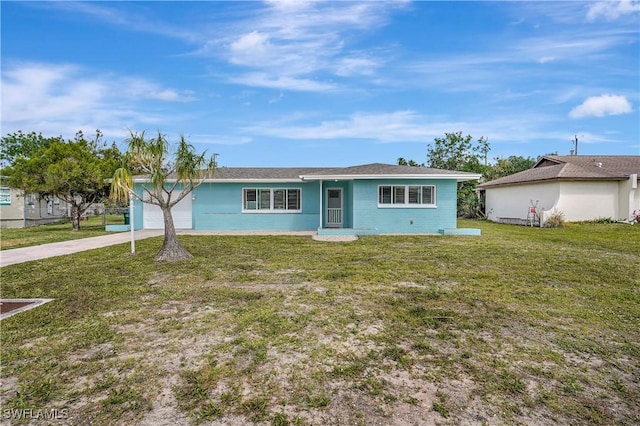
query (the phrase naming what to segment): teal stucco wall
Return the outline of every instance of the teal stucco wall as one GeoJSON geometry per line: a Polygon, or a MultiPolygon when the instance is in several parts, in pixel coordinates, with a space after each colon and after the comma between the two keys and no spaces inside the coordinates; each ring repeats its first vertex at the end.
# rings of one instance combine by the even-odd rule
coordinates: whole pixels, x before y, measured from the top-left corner
{"type": "MultiPolygon", "coordinates": [[[[372,234],[393,233],[438,233],[441,228],[456,228],[456,196],[457,184],[455,180],[436,179],[435,180],[391,180],[323,181],[322,188],[323,217],[325,210],[327,188],[339,187],[343,189],[343,228],[351,228],[372,234]],[[432,207],[378,207],[378,189],[380,185],[436,185],[436,204],[432,207]]],[[[235,230],[290,230],[294,231],[315,230],[320,227],[320,182],[264,183],[216,183],[203,183],[192,192],[192,203],[193,229],[218,231],[235,230]],[[272,213],[242,212],[243,196],[243,188],[300,188],[302,196],[300,213],[272,213]]],[[[134,227],[140,230],[143,226],[143,211],[141,202],[135,201],[134,227]]]]}
{"type": "Polygon", "coordinates": [[[378,233],[438,233],[441,228],[455,228],[457,212],[456,199],[457,184],[455,180],[426,180],[418,182],[409,180],[359,180],[353,182],[353,228],[362,229],[374,229],[378,233]],[[435,207],[408,208],[404,207],[378,207],[378,189],[380,185],[436,185],[436,203],[435,207]]]}
{"type": "Polygon", "coordinates": [[[204,183],[194,191],[192,204],[193,214],[193,229],[198,230],[314,230],[319,227],[319,184],[315,182],[304,183],[297,182],[293,183],[204,183]],[[243,196],[243,188],[301,188],[301,213],[284,213],[242,212],[243,196]]]}

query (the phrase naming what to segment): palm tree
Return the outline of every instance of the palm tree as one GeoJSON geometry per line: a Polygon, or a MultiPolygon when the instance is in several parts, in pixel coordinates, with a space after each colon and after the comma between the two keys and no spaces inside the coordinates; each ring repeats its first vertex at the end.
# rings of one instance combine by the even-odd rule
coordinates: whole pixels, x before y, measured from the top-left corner
{"type": "Polygon", "coordinates": [[[172,208],[208,178],[213,176],[215,165],[215,158],[206,159],[205,153],[197,154],[194,147],[181,136],[174,155],[170,158],[170,147],[165,136],[158,132],[158,137],[145,139],[144,131],[140,134],[132,132],[127,141],[128,147],[122,167],[116,171],[112,180],[110,199],[124,201],[130,196],[145,203],[159,206],[163,214],[164,224],[164,239],[163,246],[155,257],[156,261],[170,261],[187,260],[193,257],[178,241],[171,212],[172,208]],[[142,175],[140,186],[142,194],[134,192],[134,175],[142,175]]]}

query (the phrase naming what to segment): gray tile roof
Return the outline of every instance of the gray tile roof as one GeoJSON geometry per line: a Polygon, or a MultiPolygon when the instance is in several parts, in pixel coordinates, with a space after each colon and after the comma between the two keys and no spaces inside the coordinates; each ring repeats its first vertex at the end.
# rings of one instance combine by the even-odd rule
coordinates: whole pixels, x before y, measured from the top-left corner
{"type": "MultiPolygon", "coordinates": [[[[454,175],[467,174],[462,172],[440,169],[422,167],[406,166],[378,163],[339,168],[327,169],[317,174],[353,176],[382,175],[444,175],[449,174],[454,175]]],[[[317,173],[309,172],[302,175],[313,175],[317,173]]],[[[470,175],[474,174],[468,173],[470,175]]]]}
{"type": "Polygon", "coordinates": [[[477,188],[482,188],[554,180],[625,180],[632,174],[636,173],[640,175],[640,156],[608,156],[582,155],[580,156],[544,156],[530,169],[491,181],[480,184],[477,188]]]}
{"type": "Polygon", "coordinates": [[[471,177],[476,175],[469,173],[422,167],[403,166],[377,163],[349,167],[335,168],[244,168],[222,167],[215,170],[214,176],[213,180],[279,180],[292,179],[297,180],[302,176],[315,177],[328,176],[326,177],[345,176],[400,176],[405,175],[409,176],[424,175],[425,177],[431,175],[453,175],[458,176],[462,175],[471,177]]]}
{"type": "Polygon", "coordinates": [[[299,179],[302,174],[310,173],[321,173],[325,170],[333,170],[328,168],[253,168],[245,167],[241,168],[231,167],[220,167],[215,170],[214,175],[214,180],[265,180],[274,179],[278,180],[289,179],[299,179]]]}

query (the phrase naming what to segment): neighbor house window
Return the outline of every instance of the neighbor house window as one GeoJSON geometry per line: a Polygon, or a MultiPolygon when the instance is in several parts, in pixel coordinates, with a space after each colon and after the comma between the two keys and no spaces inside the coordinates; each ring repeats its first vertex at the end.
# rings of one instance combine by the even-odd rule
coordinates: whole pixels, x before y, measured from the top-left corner
{"type": "Polygon", "coordinates": [[[267,188],[245,188],[243,191],[243,211],[248,212],[301,212],[301,189],[277,188],[278,189],[267,188]]]}
{"type": "Polygon", "coordinates": [[[387,186],[379,186],[379,195],[378,204],[382,207],[420,207],[435,206],[436,202],[435,197],[435,186],[431,185],[389,185],[387,186]]]}
{"type": "Polygon", "coordinates": [[[11,204],[11,191],[10,187],[0,187],[0,204],[8,205],[11,204]]]}

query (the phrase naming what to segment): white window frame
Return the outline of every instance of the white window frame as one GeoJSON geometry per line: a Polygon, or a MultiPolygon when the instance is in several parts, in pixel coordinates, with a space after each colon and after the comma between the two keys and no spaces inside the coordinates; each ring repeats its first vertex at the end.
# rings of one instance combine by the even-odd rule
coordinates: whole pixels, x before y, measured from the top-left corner
{"type": "MultiPolygon", "coordinates": [[[[259,214],[283,214],[302,213],[302,189],[300,188],[277,187],[269,188],[264,188],[246,187],[242,189],[242,213],[259,214]],[[268,193],[269,195],[269,208],[258,209],[257,207],[260,200],[260,193],[268,193]],[[256,191],[256,201],[252,201],[256,203],[256,208],[246,208],[247,204],[247,198],[248,191],[256,191]],[[297,202],[297,209],[293,208],[289,208],[289,191],[295,191],[298,193],[297,202]],[[284,204],[284,208],[276,208],[276,192],[284,192],[283,200],[284,204]]],[[[266,197],[262,200],[266,202],[266,197]]]]}
{"type": "Polygon", "coordinates": [[[7,186],[0,186],[0,205],[11,205],[11,188],[7,186]]]}
{"type": "Polygon", "coordinates": [[[398,185],[389,184],[385,185],[379,185],[377,194],[378,200],[378,208],[437,208],[436,185],[416,185],[408,184],[398,185]],[[431,203],[424,203],[422,199],[423,197],[425,188],[431,188],[431,203]],[[389,188],[388,198],[389,202],[387,203],[383,203],[382,192],[383,188],[389,188]],[[416,195],[415,199],[421,202],[410,202],[410,187],[413,191],[412,195],[416,195]],[[415,194],[415,188],[419,188],[419,192],[415,194]]]}

